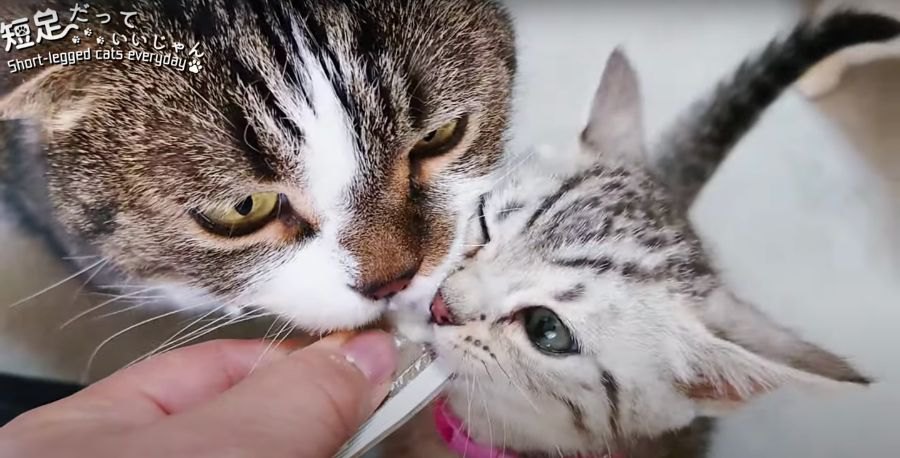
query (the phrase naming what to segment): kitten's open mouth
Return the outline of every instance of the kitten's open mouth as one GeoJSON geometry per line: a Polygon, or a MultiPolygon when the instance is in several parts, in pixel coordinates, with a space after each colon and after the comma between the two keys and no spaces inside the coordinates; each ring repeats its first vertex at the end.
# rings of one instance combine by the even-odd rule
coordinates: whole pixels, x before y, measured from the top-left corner
{"type": "Polygon", "coordinates": [[[433,300],[430,309],[430,314],[431,314],[429,322],[439,326],[458,326],[460,324],[446,303],[441,292],[439,290],[433,300]]]}

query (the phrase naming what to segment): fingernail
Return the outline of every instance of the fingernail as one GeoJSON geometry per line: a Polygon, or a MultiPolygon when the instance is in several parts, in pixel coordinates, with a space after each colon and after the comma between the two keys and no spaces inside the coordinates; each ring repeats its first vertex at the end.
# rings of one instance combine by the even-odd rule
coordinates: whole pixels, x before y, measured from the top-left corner
{"type": "Polygon", "coordinates": [[[354,337],[343,345],[341,350],[347,360],[357,367],[371,383],[378,385],[389,381],[396,369],[398,362],[398,352],[392,335],[379,331],[373,331],[364,333],[354,337]]]}

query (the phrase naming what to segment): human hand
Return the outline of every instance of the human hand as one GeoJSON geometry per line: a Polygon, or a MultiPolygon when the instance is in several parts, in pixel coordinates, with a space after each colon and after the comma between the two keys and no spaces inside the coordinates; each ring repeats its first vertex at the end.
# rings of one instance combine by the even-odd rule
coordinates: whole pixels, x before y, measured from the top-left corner
{"type": "Polygon", "coordinates": [[[203,457],[328,458],[334,455],[387,395],[397,362],[397,352],[391,336],[378,330],[354,337],[332,336],[295,352],[283,346],[266,350],[270,343],[259,341],[214,341],[165,353],[118,372],[72,396],[26,413],[0,429],[0,457],[39,458],[87,457],[96,458],[203,457]]]}

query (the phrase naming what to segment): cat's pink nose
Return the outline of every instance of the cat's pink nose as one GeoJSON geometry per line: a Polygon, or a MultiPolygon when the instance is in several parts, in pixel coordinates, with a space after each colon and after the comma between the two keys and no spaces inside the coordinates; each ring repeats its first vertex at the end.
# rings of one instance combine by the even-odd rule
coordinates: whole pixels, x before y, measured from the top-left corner
{"type": "Polygon", "coordinates": [[[448,307],[441,293],[439,291],[433,300],[430,310],[431,316],[431,322],[439,326],[454,326],[458,324],[453,314],[448,307]]]}
{"type": "Polygon", "coordinates": [[[412,281],[413,277],[412,275],[397,279],[370,289],[365,294],[367,297],[373,300],[379,300],[388,298],[406,289],[412,281]]]}

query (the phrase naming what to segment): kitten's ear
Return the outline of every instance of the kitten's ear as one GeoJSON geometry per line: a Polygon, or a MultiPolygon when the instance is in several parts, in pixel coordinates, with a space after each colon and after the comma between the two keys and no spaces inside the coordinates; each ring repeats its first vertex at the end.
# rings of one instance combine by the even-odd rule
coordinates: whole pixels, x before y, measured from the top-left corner
{"type": "Polygon", "coordinates": [[[581,135],[582,148],[591,154],[617,155],[630,160],[644,161],[644,138],[642,112],[642,100],[638,78],[628,58],[621,49],[617,47],[608,59],[600,85],[595,94],[588,122],[581,135]]]}
{"type": "Polygon", "coordinates": [[[760,311],[725,292],[717,292],[710,297],[701,319],[710,331],[692,357],[693,379],[679,387],[708,414],[721,413],[722,409],[743,403],[780,387],[790,385],[804,385],[810,387],[824,387],[845,384],[867,385],[872,382],[840,357],[802,339],[791,331],[775,323],[760,311]]]}

